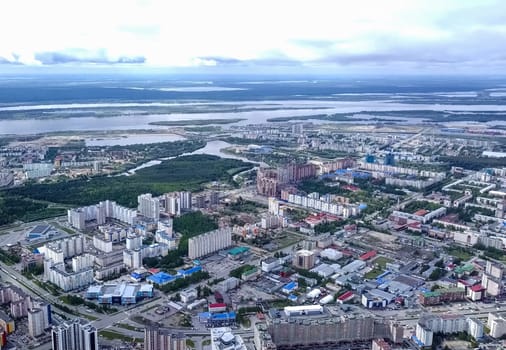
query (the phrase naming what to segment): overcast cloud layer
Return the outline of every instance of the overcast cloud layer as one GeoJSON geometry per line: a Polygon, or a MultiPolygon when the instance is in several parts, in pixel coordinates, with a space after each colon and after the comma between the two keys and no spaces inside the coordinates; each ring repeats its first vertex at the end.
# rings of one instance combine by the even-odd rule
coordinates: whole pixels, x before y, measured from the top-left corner
{"type": "Polygon", "coordinates": [[[285,72],[307,70],[332,70],[336,72],[479,73],[502,73],[506,67],[506,0],[420,0],[266,1],[175,0],[144,1],[63,0],[59,1],[17,0],[0,2],[0,64],[3,68],[24,66],[79,67],[128,66],[136,69],[166,67],[205,69],[218,71],[237,70],[261,71],[278,69],[285,72]]]}

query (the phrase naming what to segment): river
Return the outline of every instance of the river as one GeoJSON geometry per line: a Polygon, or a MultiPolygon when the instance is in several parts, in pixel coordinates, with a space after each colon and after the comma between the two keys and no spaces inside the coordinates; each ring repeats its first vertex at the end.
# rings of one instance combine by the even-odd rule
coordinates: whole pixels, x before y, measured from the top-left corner
{"type": "MultiPolygon", "coordinates": [[[[222,152],[222,149],[227,148],[234,145],[224,141],[216,140],[214,141],[210,141],[206,143],[206,146],[195,151],[186,153],[179,155],[179,156],[183,156],[199,154],[205,154],[218,156],[222,158],[225,158],[241,160],[247,162],[253,163],[258,165],[267,166],[267,164],[263,163],[259,163],[240,156],[222,152]]],[[[123,175],[133,175],[138,170],[160,164],[162,161],[176,158],[178,156],[170,157],[149,161],[138,166],[136,168],[130,169],[127,173],[123,173],[123,175]]]]}
{"type": "MultiPolygon", "coordinates": [[[[212,121],[214,119],[235,118],[246,119],[234,125],[243,125],[265,123],[267,119],[279,117],[291,117],[324,114],[343,113],[357,113],[365,110],[374,116],[374,111],[396,111],[417,110],[440,111],[506,111],[506,105],[488,105],[436,104],[424,103],[416,104],[395,102],[390,100],[380,101],[327,101],[309,100],[307,101],[266,101],[258,102],[246,101],[244,108],[259,108],[274,105],[280,109],[243,111],[239,109],[227,112],[182,113],[141,115],[133,113],[111,117],[74,117],[62,119],[6,119],[0,120],[0,134],[16,134],[20,135],[67,131],[120,130],[140,129],[155,130],[159,129],[164,130],[166,126],[149,125],[151,122],[164,121],[173,121],[203,119],[212,121]],[[295,107],[301,109],[286,109],[295,107]]],[[[367,121],[351,121],[353,123],[371,123],[367,121]]],[[[319,120],[321,121],[313,121],[318,123],[329,122],[319,120]]]]}

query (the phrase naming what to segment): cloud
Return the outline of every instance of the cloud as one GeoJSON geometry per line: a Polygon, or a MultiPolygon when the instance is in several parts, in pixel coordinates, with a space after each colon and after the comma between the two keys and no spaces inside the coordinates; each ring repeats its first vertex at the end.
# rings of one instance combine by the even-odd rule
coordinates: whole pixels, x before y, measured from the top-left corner
{"type": "Polygon", "coordinates": [[[72,49],[71,50],[55,51],[49,51],[35,52],[32,59],[25,60],[27,59],[23,55],[12,54],[10,59],[0,57],[0,62],[15,64],[33,64],[34,62],[39,65],[47,65],[70,64],[74,63],[83,64],[89,63],[90,64],[141,64],[146,62],[146,58],[141,56],[128,57],[124,56],[114,57],[108,54],[107,50],[103,49],[98,50],[72,49]]]}
{"type": "Polygon", "coordinates": [[[270,1],[266,0],[245,0],[239,3],[222,0],[204,1],[198,3],[198,12],[194,1],[178,1],[152,0],[148,1],[122,0],[120,15],[117,1],[77,0],[70,3],[64,0],[30,3],[30,13],[26,12],[28,0],[0,2],[0,32],[9,34],[0,41],[0,63],[41,66],[66,66],[137,65],[141,67],[181,67],[213,69],[252,69],[286,67],[296,72],[302,67],[331,67],[360,71],[362,67],[375,67],[396,72],[400,64],[414,71],[425,68],[451,71],[460,66],[488,69],[492,73],[506,65],[506,2],[499,0],[466,1],[462,0],[356,0],[337,3],[331,0],[270,1]]]}

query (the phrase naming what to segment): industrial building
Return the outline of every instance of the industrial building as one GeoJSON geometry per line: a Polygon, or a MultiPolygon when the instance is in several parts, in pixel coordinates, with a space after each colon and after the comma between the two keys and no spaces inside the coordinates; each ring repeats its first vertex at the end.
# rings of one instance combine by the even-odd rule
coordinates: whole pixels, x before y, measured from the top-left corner
{"type": "Polygon", "coordinates": [[[134,304],[143,299],[153,297],[153,286],[149,284],[137,284],[124,283],[120,284],[112,284],[96,285],[90,286],[86,292],[86,299],[97,300],[101,304],[118,304],[125,305],[134,304]]]}
{"type": "Polygon", "coordinates": [[[25,234],[27,240],[34,240],[38,239],[51,237],[55,232],[53,228],[51,226],[47,225],[37,225],[25,234]]]}
{"type": "Polygon", "coordinates": [[[383,308],[395,300],[395,295],[378,289],[372,289],[363,293],[361,298],[361,302],[364,307],[369,308],[383,308]]]}

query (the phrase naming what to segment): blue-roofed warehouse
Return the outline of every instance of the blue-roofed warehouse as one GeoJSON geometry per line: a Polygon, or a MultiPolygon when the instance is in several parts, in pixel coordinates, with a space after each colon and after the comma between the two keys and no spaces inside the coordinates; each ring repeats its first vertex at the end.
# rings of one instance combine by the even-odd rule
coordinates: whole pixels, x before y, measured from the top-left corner
{"type": "Polygon", "coordinates": [[[286,294],[290,294],[295,290],[297,289],[297,283],[292,281],[293,282],[291,282],[287,284],[282,287],[282,292],[286,294]]]}
{"type": "Polygon", "coordinates": [[[177,273],[180,276],[184,276],[182,277],[188,276],[194,273],[198,272],[202,270],[202,267],[200,266],[195,266],[193,267],[185,270],[183,269],[178,270],[177,273]]]}
{"type": "Polygon", "coordinates": [[[225,326],[235,324],[236,320],[236,313],[232,312],[216,313],[203,312],[198,314],[199,320],[201,323],[205,323],[209,326],[225,326]]]}
{"type": "Polygon", "coordinates": [[[159,272],[149,277],[148,276],[146,280],[151,283],[154,283],[160,285],[164,285],[173,281],[177,278],[176,277],[164,272],[159,272]]]}

